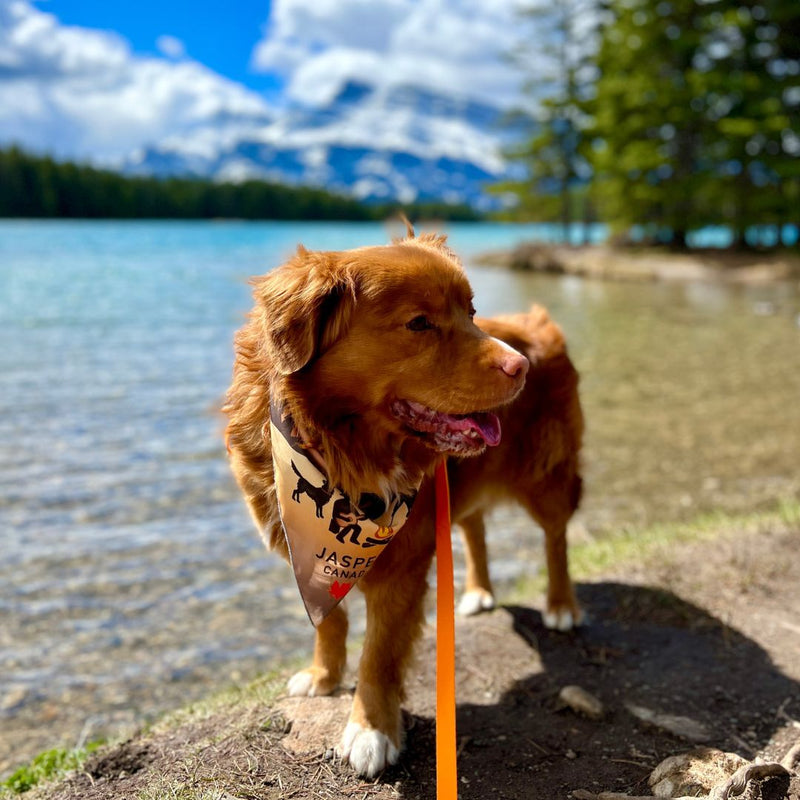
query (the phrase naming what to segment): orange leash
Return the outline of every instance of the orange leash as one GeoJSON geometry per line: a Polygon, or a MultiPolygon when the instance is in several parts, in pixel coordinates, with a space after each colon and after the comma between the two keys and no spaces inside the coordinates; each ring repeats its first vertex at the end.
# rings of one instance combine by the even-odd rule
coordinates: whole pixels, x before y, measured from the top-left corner
{"type": "Polygon", "coordinates": [[[437,773],[437,800],[457,800],[456,729],[454,587],[449,494],[446,461],[442,459],[437,466],[435,476],[436,500],[436,516],[437,636],[436,659],[436,751],[437,773]]]}

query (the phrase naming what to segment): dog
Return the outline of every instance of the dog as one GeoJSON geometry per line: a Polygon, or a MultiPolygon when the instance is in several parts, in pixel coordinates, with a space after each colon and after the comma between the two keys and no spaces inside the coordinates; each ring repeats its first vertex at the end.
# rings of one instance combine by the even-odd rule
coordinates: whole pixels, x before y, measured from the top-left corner
{"type": "Polygon", "coordinates": [[[318,487],[308,481],[298,470],[295,464],[292,462],[291,466],[298,479],[295,489],[292,492],[292,499],[299,503],[302,494],[306,494],[312,499],[315,504],[315,513],[316,517],[322,519],[324,506],[330,501],[332,494],[327,479],[318,487]]]}
{"type": "Polygon", "coordinates": [[[484,519],[485,512],[503,501],[514,501],[523,506],[544,532],[548,586],[543,622],[549,628],[567,632],[584,621],[584,615],[576,599],[568,570],[566,526],[580,503],[583,483],[579,467],[584,421],[578,390],[579,376],[568,354],[563,333],[543,307],[535,305],[526,313],[475,320],[483,331],[508,343],[529,359],[530,367],[524,389],[513,403],[497,410],[503,433],[500,445],[473,459],[453,458],[448,460],[452,520],[461,528],[466,564],[465,590],[456,609],[461,615],[469,616],[494,607],[494,598],[489,576],[484,519]]]}
{"type": "MultiPolygon", "coordinates": [[[[471,289],[460,262],[442,235],[415,235],[409,225],[408,235],[387,245],[340,252],[311,252],[301,246],[286,264],[253,281],[255,305],[245,325],[236,333],[233,377],[224,408],[228,418],[226,437],[231,467],[265,543],[288,559],[290,547],[281,517],[269,419],[290,420],[292,441],[347,498],[373,498],[368,516],[378,526],[371,539],[380,553],[358,582],[367,604],[367,629],[350,716],[340,745],[340,753],[358,772],[370,778],[397,761],[402,744],[401,709],[404,675],[424,621],[423,601],[435,545],[432,471],[442,458],[449,458],[454,518],[464,528],[470,567],[461,611],[475,612],[494,603],[484,555],[482,512],[498,499],[520,499],[547,531],[550,580],[546,621],[563,628],[580,619],[566,568],[565,525],[581,494],[576,462],[582,423],[574,389],[578,381],[566,355],[561,334],[545,313],[475,323],[471,289]],[[409,508],[404,526],[395,531],[397,511],[409,508]],[[500,425],[507,426],[506,444],[500,444],[500,425]]],[[[337,605],[317,624],[313,664],[288,680],[290,695],[326,695],[338,688],[345,664],[348,621],[343,605],[337,605]]],[[[334,541],[314,555],[333,558],[334,541]]],[[[344,594],[348,587],[337,579],[330,593],[344,594]]]]}

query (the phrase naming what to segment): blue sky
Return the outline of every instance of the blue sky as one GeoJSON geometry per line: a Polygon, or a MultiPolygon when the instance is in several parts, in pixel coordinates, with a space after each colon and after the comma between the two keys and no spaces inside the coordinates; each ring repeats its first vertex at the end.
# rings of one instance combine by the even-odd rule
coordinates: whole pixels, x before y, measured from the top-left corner
{"type": "Polygon", "coordinates": [[[283,82],[274,75],[254,70],[251,66],[251,55],[268,26],[270,0],[229,0],[228,4],[215,0],[88,0],[35,0],[34,5],[41,10],[55,15],[63,24],[114,31],[128,40],[134,53],[152,56],[163,55],[158,44],[161,37],[172,36],[184,45],[186,56],[202,63],[221,74],[256,90],[273,93],[279,90],[283,82]]]}
{"type": "Polygon", "coordinates": [[[111,166],[125,163],[148,147],[180,148],[188,157],[209,158],[242,140],[284,144],[310,151],[339,144],[410,151],[420,147],[420,125],[427,125],[427,140],[438,154],[497,165],[497,146],[463,125],[425,117],[424,108],[411,115],[391,114],[393,92],[400,87],[422,89],[444,97],[508,108],[518,100],[522,78],[507,57],[525,34],[517,8],[535,0],[229,0],[225,3],[208,0],[0,0],[0,146],[15,142],[29,150],[111,166]],[[372,87],[371,100],[322,130],[296,130],[293,109],[326,109],[352,81],[372,87]]]}

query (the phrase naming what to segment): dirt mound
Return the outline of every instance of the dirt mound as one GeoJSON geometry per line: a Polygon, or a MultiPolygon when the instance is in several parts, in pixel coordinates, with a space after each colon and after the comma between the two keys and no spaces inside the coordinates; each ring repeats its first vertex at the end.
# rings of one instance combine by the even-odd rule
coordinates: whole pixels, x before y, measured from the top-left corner
{"type": "MultiPolygon", "coordinates": [[[[506,606],[486,615],[458,622],[458,715],[460,798],[593,798],[606,791],[649,796],[648,776],[663,759],[703,746],[737,754],[750,763],[757,757],[780,761],[800,738],[800,585],[798,576],[799,532],[759,532],[685,547],[632,574],[610,575],[606,581],[580,585],[578,591],[591,623],[570,635],[545,630],[539,611],[524,605],[506,606]],[[588,715],[573,699],[581,693],[561,693],[565,686],[578,686],[603,707],[588,715]]],[[[245,698],[211,713],[190,714],[94,755],[82,772],[54,786],[40,788],[31,795],[51,800],[177,797],[203,800],[241,798],[435,798],[433,634],[427,632],[409,685],[406,749],[399,765],[386,771],[376,782],[364,782],[340,764],[333,750],[346,720],[351,693],[347,688],[331,698],[280,698],[269,707],[245,698]]],[[[747,797],[800,799],[800,775],[748,784],[747,797]]]]}

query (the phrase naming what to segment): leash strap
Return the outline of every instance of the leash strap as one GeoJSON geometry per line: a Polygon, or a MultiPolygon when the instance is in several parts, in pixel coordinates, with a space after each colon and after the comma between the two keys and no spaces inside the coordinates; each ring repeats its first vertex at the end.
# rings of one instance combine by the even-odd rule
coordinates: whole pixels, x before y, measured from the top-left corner
{"type": "Polygon", "coordinates": [[[435,474],[436,504],[437,623],[436,670],[436,728],[437,800],[457,800],[457,764],[455,677],[454,587],[449,494],[446,462],[443,458],[437,465],[435,474]]]}

